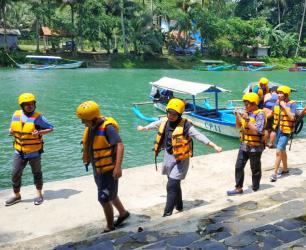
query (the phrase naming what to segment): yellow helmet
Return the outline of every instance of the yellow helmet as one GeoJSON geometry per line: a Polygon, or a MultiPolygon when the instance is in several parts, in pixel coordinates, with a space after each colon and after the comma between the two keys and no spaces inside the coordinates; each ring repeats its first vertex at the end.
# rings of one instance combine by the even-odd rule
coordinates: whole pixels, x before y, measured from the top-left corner
{"type": "Polygon", "coordinates": [[[23,93],[19,96],[18,100],[18,104],[20,105],[26,102],[32,102],[32,101],[36,102],[36,100],[35,96],[31,93],[23,93]]]}
{"type": "Polygon", "coordinates": [[[185,108],[185,104],[182,100],[177,98],[174,98],[170,100],[167,105],[166,110],[168,111],[170,109],[175,110],[177,113],[182,114],[184,112],[185,108]]]}
{"type": "Polygon", "coordinates": [[[279,87],[278,86],[277,91],[283,92],[283,93],[288,95],[288,97],[291,93],[291,91],[290,87],[284,85],[279,87]]]}
{"type": "Polygon", "coordinates": [[[254,104],[258,105],[260,100],[259,96],[255,93],[253,92],[248,93],[244,94],[243,99],[242,97],[243,101],[249,101],[251,103],[256,103],[254,104]]]}
{"type": "Polygon", "coordinates": [[[100,111],[99,105],[96,102],[92,101],[85,101],[79,105],[76,111],[76,114],[78,118],[85,120],[93,120],[94,118],[98,118],[101,116],[100,111]]]}
{"type": "Polygon", "coordinates": [[[267,85],[269,81],[267,78],[263,77],[261,79],[260,77],[259,84],[267,85]]]}

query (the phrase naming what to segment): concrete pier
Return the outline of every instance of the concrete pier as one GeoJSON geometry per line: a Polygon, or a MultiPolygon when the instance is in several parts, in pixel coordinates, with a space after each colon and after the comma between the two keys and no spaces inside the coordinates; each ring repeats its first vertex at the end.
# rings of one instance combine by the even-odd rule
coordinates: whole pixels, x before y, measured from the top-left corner
{"type": "MultiPolygon", "coordinates": [[[[100,234],[105,224],[103,211],[97,200],[97,191],[92,175],[88,176],[53,182],[44,183],[44,203],[39,206],[34,206],[35,186],[21,187],[22,202],[9,207],[0,204],[0,249],[97,249],[185,249],[213,248],[220,249],[238,249],[248,247],[252,249],[270,249],[275,248],[286,249],[294,246],[306,248],[306,139],[298,139],[293,142],[292,150],[288,152],[288,158],[290,175],[280,178],[274,184],[269,181],[275,158],[275,150],[266,149],[262,157],[262,178],[260,190],[253,193],[251,186],[251,176],[249,164],[245,168],[244,194],[233,197],[227,197],[226,190],[234,188],[234,168],[238,150],[225,151],[219,154],[215,153],[192,158],[192,165],[186,178],[182,183],[184,211],[165,218],[161,217],[165,203],[167,178],[156,171],[154,165],[143,166],[124,170],[119,186],[119,196],[131,215],[123,227],[107,234],[100,234]]],[[[11,194],[11,190],[0,191],[0,200],[4,202],[11,194]]]]}

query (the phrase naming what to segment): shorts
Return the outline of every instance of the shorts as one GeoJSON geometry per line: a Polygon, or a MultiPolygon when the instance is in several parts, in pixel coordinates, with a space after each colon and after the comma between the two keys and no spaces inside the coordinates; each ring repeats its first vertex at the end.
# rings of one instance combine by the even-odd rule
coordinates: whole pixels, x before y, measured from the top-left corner
{"type": "Polygon", "coordinates": [[[109,171],[105,173],[98,173],[94,172],[94,177],[98,190],[98,201],[102,204],[113,200],[117,197],[118,193],[118,179],[115,180],[113,177],[113,171],[109,171]]]}
{"type": "Polygon", "coordinates": [[[282,151],[286,151],[286,146],[289,140],[289,134],[285,134],[279,131],[277,134],[276,142],[276,146],[277,150],[282,151]]]}

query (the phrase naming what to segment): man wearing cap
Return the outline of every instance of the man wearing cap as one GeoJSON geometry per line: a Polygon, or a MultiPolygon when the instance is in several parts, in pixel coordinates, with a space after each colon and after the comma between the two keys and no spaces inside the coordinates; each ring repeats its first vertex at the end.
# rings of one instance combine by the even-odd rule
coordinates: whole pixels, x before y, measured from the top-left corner
{"type": "Polygon", "coordinates": [[[154,147],[155,155],[155,161],[159,152],[164,149],[164,155],[162,167],[162,174],[168,176],[167,188],[167,198],[166,205],[164,210],[163,217],[172,215],[174,208],[178,211],[183,211],[183,205],[181,185],[181,181],[186,177],[189,166],[190,158],[192,155],[192,138],[196,139],[202,143],[213,148],[219,153],[223,149],[215,144],[193,127],[193,125],[186,119],[181,117],[185,109],[185,104],[181,99],[173,98],[168,103],[166,109],[168,118],[154,122],[146,126],[137,126],[138,131],[151,130],[155,129],[158,130],[154,147]]]}
{"type": "Polygon", "coordinates": [[[36,97],[31,93],[24,93],[19,96],[18,100],[21,110],[16,110],[13,115],[9,132],[14,136],[14,146],[15,150],[13,164],[12,177],[12,181],[14,196],[5,201],[5,206],[10,206],[21,201],[21,193],[20,195],[22,173],[28,162],[31,167],[37,192],[37,196],[34,200],[34,205],[40,205],[43,201],[42,189],[43,185],[43,178],[41,168],[41,155],[43,152],[43,140],[42,136],[53,131],[53,126],[40,113],[35,111],[36,107],[36,97]]]}
{"type": "Polygon", "coordinates": [[[246,94],[242,97],[245,107],[245,113],[241,114],[237,112],[237,109],[235,109],[236,121],[236,127],[240,127],[240,138],[241,142],[236,162],[235,169],[235,189],[227,191],[227,195],[237,195],[243,193],[244,173],[244,169],[248,160],[250,160],[250,163],[252,175],[252,187],[253,191],[257,191],[260,187],[261,173],[261,156],[264,149],[264,138],[265,116],[263,110],[259,109],[258,110],[259,96],[252,92],[246,94]]]}

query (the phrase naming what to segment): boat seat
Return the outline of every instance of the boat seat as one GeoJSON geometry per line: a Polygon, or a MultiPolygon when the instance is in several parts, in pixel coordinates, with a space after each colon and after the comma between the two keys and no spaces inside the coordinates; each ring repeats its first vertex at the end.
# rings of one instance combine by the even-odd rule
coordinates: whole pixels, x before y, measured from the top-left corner
{"type": "Polygon", "coordinates": [[[196,113],[196,114],[204,116],[213,118],[218,117],[218,113],[217,115],[216,110],[211,110],[203,109],[199,109],[201,110],[197,110],[196,113]]]}

